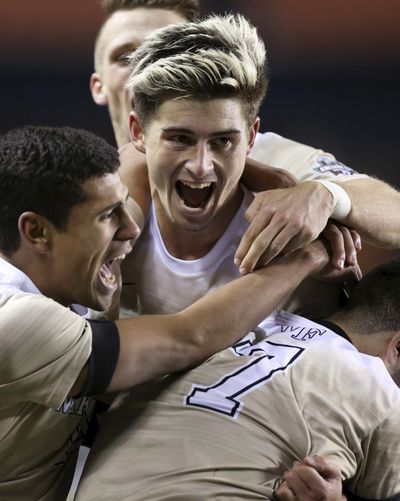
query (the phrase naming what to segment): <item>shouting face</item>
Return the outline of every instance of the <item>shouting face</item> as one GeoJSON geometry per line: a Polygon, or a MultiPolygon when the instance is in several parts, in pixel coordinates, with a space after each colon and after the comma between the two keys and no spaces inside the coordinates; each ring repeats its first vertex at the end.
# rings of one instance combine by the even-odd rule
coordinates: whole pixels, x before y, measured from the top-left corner
{"type": "Polygon", "coordinates": [[[223,231],[240,204],[241,198],[241,191],[238,184],[244,168],[246,157],[252,146],[258,127],[258,118],[250,128],[244,115],[242,102],[235,98],[221,98],[206,100],[183,98],[163,102],[143,129],[134,111],[131,115],[131,132],[136,148],[146,153],[150,183],[158,221],[163,235],[179,230],[189,232],[195,232],[207,229],[208,233],[223,231]]]}
{"type": "Polygon", "coordinates": [[[113,295],[118,285],[114,272],[124,257],[132,250],[131,241],[139,236],[139,229],[127,211],[127,189],[120,179],[119,173],[88,179],[83,185],[84,201],[73,206],[69,215],[67,228],[63,230],[53,229],[51,279],[47,295],[65,305],[76,303],[98,310],[106,310],[110,307],[113,295]]]}

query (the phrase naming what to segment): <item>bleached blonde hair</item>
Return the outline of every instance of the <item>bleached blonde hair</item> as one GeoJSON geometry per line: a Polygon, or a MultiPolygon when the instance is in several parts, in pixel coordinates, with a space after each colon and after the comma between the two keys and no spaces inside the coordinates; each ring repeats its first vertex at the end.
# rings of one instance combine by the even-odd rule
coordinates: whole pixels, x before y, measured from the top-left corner
{"type": "Polygon", "coordinates": [[[209,99],[223,97],[239,98],[244,104],[249,124],[255,120],[267,88],[266,63],[266,52],[265,47],[255,28],[242,15],[230,15],[222,16],[212,15],[202,20],[171,26],[158,30],[147,38],[140,48],[135,51],[130,57],[131,74],[125,86],[134,94],[134,107],[143,126],[164,100],[179,97],[190,97],[198,99],[209,99]]]}

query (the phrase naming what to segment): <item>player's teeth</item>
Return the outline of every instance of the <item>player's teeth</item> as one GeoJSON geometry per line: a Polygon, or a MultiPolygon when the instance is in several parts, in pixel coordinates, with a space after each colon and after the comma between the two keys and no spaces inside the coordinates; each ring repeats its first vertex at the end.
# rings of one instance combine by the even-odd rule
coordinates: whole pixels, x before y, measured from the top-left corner
{"type": "Polygon", "coordinates": [[[211,183],[202,183],[198,184],[187,182],[183,182],[182,180],[182,184],[183,184],[193,189],[202,189],[207,188],[211,186],[211,183]]]}
{"type": "Polygon", "coordinates": [[[116,278],[114,274],[112,274],[110,275],[106,277],[105,276],[105,281],[109,284],[111,285],[115,283],[116,279],[116,278]]]}

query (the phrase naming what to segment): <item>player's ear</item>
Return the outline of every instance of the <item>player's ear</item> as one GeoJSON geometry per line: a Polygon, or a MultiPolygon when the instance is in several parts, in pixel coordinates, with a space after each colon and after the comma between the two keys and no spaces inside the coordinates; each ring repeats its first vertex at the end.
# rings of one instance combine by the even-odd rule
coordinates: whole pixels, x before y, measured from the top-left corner
{"type": "Polygon", "coordinates": [[[96,104],[101,105],[108,105],[108,98],[105,85],[104,85],[100,76],[97,72],[93,72],[90,78],[90,88],[93,100],[96,104]]]}
{"type": "Polygon", "coordinates": [[[247,154],[249,154],[254,144],[260,125],[260,121],[259,117],[257,117],[253,124],[250,126],[249,131],[248,150],[247,154]]]}
{"type": "Polygon", "coordinates": [[[145,138],[144,129],[141,125],[138,118],[136,111],[131,111],[129,117],[129,123],[131,138],[134,145],[139,152],[145,153],[145,138]]]}
{"type": "Polygon", "coordinates": [[[48,252],[51,246],[52,225],[46,218],[32,211],[28,211],[21,214],[18,220],[18,226],[21,240],[29,247],[36,252],[43,254],[48,252]]]}
{"type": "Polygon", "coordinates": [[[392,374],[400,370],[400,331],[398,331],[393,334],[388,343],[386,348],[385,359],[385,363],[391,373],[392,374]]]}

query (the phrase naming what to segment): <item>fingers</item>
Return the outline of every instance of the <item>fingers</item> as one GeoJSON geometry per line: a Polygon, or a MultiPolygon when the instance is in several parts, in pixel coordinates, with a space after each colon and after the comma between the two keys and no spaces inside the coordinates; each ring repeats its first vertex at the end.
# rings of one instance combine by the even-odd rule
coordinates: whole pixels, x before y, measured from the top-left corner
{"type": "Polygon", "coordinates": [[[254,219],[262,208],[264,204],[264,199],[257,195],[254,198],[254,199],[250,205],[247,209],[245,215],[246,221],[250,222],[254,219]]]}
{"type": "Polygon", "coordinates": [[[357,254],[360,249],[361,251],[361,238],[357,231],[350,229],[342,225],[338,225],[339,228],[342,234],[344,243],[345,255],[345,263],[349,266],[358,266],[358,261],[357,254]]]}
{"type": "Polygon", "coordinates": [[[345,253],[344,242],[342,234],[337,226],[333,223],[329,223],[324,230],[323,234],[330,246],[332,254],[332,264],[336,269],[340,270],[344,268],[346,254],[345,253]]]}
{"type": "Polygon", "coordinates": [[[311,500],[342,501],[342,486],[340,468],[333,463],[320,456],[307,457],[301,462],[294,462],[293,466],[283,474],[283,481],[279,488],[275,490],[275,498],[281,501],[309,501],[311,500]]]}
{"type": "Polygon", "coordinates": [[[298,499],[311,499],[311,493],[317,499],[323,499],[327,489],[325,479],[314,468],[303,463],[298,463],[291,469],[284,473],[283,477],[292,491],[293,491],[298,499]]]}
{"type": "Polygon", "coordinates": [[[351,229],[350,230],[355,247],[357,251],[361,251],[362,249],[362,242],[360,234],[355,230],[351,229]]]}
{"type": "Polygon", "coordinates": [[[276,196],[280,197],[281,190],[277,189],[272,191],[264,192],[257,194],[245,214],[246,219],[249,223],[249,226],[243,235],[236,252],[234,262],[239,268],[241,274],[252,272],[262,255],[264,265],[278,254],[282,247],[282,243],[275,240],[278,234],[281,232],[283,223],[280,216],[277,216],[277,208],[274,201],[276,196]]]}
{"type": "Polygon", "coordinates": [[[264,265],[280,253],[290,252],[313,241],[324,230],[324,234],[332,249],[332,265],[339,270],[343,269],[344,265],[357,266],[357,251],[361,244],[359,234],[342,226],[331,223],[324,229],[330,214],[324,199],[321,199],[321,192],[315,189],[316,183],[304,183],[291,188],[279,189],[258,193],[246,213],[246,218],[250,223],[242,238],[235,255],[235,263],[243,274],[250,272],[257,266],[264,265]]]}
{"type": "Polygon", "coordinates": [[[272,217],[272,213],[269,216],[259,213],[252,217],[252,221],[242,237],[235,255],[234,261],[236,265],[240,267],[240,272],[244,274],[252,271],[259,258],[274,237],[274,230],[269,227],[272,217]]]}
{"type": "Polygon", "coordinates": [[[256,265],[265,264],[280,253],[295,250],[317,238],[325,227],[330,214],[324,197],[327,190],[323,189],[321,198],[321,187],[316,183],[302,183],[291,188],[277,189],[258,193],[246,213],[246,218],[250,223],[241,241],[235,256],[235,262],[240,268],[241,273],[246,273],[252,271],[256,265]]]}
{"type": "Polygon", "coordinates": [[[319,455],[315,455],[311,456],[308,456],[303,459],[303,463],[315,469],[323,478],[328,479],[341,479],[341,472],[339,467],[333,462],[328,460],[324,457],[319,455]]]}
{"type": "Polygon", "coordinates": [[[351,230],[345,226],[330,222],[322,233],[329,243],[332,253],[332,265],[340,271],[345,265],[352,266],[358,269],[357,253],[361,246],[361,239],[359,235],[355,230],[351,230]]]}
{"type": "Polygon", "coordinates": [[[297,500],[297,498],[291,489],[286,482],[285,480],[276,491],[275,489],[273,500],[284,501],[293,501],[297,500]]]}
{"type": "Polygon", "coordinates": [[[290,252],[308,243],[316,237],[309,228],[300,224],[296,220],[290,221],[285,213],[275,213],[266,225],[266,220],[263,215],[258,214],[249,227],[243,236],[235,256],[235,264],[239,266],[241,274],[250,273],[256,266],[261,266],[266,264],[279,254],[283,252],[290,252]]]}

